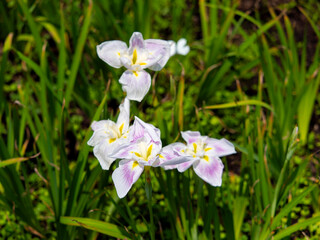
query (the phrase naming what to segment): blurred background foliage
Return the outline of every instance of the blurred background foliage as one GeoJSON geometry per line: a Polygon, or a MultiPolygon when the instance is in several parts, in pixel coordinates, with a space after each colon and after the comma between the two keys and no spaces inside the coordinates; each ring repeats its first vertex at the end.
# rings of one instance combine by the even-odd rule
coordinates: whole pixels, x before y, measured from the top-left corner
{"type": "Polygon", "coordinates": [[[107,239],[111,236],[117,238],[148,239],[148,215],[143,180],[138,181],[125,199],[118,200],[111,178],[112,171],[103,171],[86,143],[91,135],[90,122],[101,119],[116,119],[119,104],[125,96],[118,81],[122,71],[108,66],[97,57],[96,46],[104,41],[117,39],[127,42],[134,31],[140,31],[145,38],[158,38],[177,41],[184,36],[192,49],[187,56],[173,56],[163,70],[154,74],[153,84],[146,98],[140,103],[132,103],[131,113],[160,128],[163,145],[180,140],[180,130],[194,130],[215,138],[225,137],[234,143],[238,153],[223,160],[225,167],[222,188],[214,188],[201,181],[191,170],[181,174],[175,171],[154,170],[152,182],[154,191],[153,198],[157,239],[320,239],[319,157],[320,141],[319,72],[320,62],[320,3],[316,0],[304,1],[296,0],[246,1],[224,0],[175,1],[163,0],[72,1],[6,0],[0,2],[0,50],[1,54],[0,81],[0,239],[107,239]]]}

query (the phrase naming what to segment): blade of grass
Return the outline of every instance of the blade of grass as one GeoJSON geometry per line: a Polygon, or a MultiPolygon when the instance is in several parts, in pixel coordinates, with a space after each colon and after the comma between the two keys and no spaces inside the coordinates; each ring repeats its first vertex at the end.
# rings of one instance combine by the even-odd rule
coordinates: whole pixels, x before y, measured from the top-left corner
{"type": "Polygon", "coordinates": [[[71,217],[64,216],[59,219],[61,223],[73,226],[77,226],[85,228],[94,231],[99,232],[106,235],[120,239],[131,239],[131,237],[127,230],[123,228],[113,224],[87,218],[71,217]]]}
{"type": "Polygon", "coordinates": [[[41,154],[39,153],[30,157],[25,157],[13,158],[1,161],[0,162],[0,168],[3,167],[13,164],[29,160],[30,159],[32,159],[37,157],[41,154]]]}
{"type": "Polygon", "coordinates": [[[237,107],[242,106],[254,105],[255,106],[261,106],[273,112],[273,108],[271,106],[264,102],[257,100],[242,100],[244,101],[239,101],[230,103],[214,105],[206,106],[203,107],[203,109],[221,109],[237,107]]]}
{"type": "Polygon", "coordinates": [[[320,216],[316,216],[297,223],[288,227],[285,229],[274,235],[273,238],[274,240],[278,240],[283,239],[288,236],[289,236],[293,233],[303,229],[309,226],[314,224],[319,223],[320,219],[320,216]]]}
{"type": "Polygon", "coordinates": [[[75,53],[72,59],[72,63],[71,67],[70,74],[66,88],[65,97],[65,106],[67,110],[71,99],[71,97],[79,67],[82,57],[83,50],[88,33],[92,15],[92,1],[89,1],[89,5],[87,8],[86,15],[84,21],[76,47],[75,53]]]}

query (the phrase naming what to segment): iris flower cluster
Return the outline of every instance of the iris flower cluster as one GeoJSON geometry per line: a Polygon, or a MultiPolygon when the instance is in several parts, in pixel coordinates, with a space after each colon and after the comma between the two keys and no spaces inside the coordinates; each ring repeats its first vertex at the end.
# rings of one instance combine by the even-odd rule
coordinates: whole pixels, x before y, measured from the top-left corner
{"type": "Polygon", "coordinates": [[[130,127],[130,100],[141,102],[149,90],[151,83],[151,75],[143,69],[147,68],[151,70],[158,71],[162,69],[172,55],[177,54],[186,55],[189,51],[189,46],[185,46],[186,42],[184,38],[177,46],[171,41],[155,39],[150,39],[144,40],[141,33],[135,31],[130,40],[129,49],[125,42],[116,40],[104,42],[96,47],[98,55],[101,59],[112,67],[119,68],[124,66],[127,70],[121,75],[119,81],[122,85],[123,92],[126,92],[126,97],[123,102],[119,107],[120,111],[117,121],[106,120],[94,121],[91,126],[93,133],[92,137],[88,140],[88,145],[92,146],[94,155],[98,159],[102,169],[109,170],[110,166],[116,159],[120,159],[118,167],[113,171],[112,178],[119,198],[124,198],[132,186],[139,178],[145,168],[156,167],[161,167],[166,170],[176,169],[180,172],[183,172],[192,166],[196,174],[202,179],[213,186],[221,186],[223,169],[224,167],[220,157],[235,153],[235,149],[232,143],[225,139],[220,140],[203,136],[197,131],[188,131],[180,132],[185,143],[176,142],[164,147],[163,148],[160,136],[160,130],[151,124],[145,122],[136,116],[133,123],[130,127]]]}

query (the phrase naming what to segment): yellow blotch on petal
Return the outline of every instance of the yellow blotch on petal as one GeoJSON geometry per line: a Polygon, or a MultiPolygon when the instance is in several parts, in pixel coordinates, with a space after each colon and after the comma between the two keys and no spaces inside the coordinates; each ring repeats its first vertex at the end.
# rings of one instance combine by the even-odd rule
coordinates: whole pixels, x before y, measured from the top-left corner
{"type": "Polygon", "coordinates": [[[119,128],[120,133],[122,134],[123,129],[124,125],[124,124],[123,122],[119,128]]]}
{"type": "Polygon", "coordinates": [[[137,51],[135,48],[133,52],[132,63],[135,64],[137,60],[137,51]]]}
{"type": "Polygon", "coordinates": [[[212,149],[213,148],[207,147],[209,148],[205,148],[204,151],[206,152],[212,149]]]}
{"type": "Polygon", "coordinates": [[[141,154],[137,153],[138,152],[133,152],[137,157],[142,158],[141,154]]]}
{"type": "Polygon", "coordinates": [[[205,160],[208,162],[209,162],[209,158],[206,154],[203,158],[205,160]]]}
{"type": "Polygon", "coordinates": [[[195,143],[193,143],[194,151],[194,153],[197,153],[197,144],[195,143]]]}
{"type": "Polygon", "coordinates": [[[137,78],[138,76],[138,75],[137,71],[133,71],[133,73],[137,78]]]}
{"type": "Polygon", "coordinates": [[[110,144],[116,140],[116,138],[113,138],[109,139],[109,144],[110,144]]]}
{"type": "Polygon", "coordinates": [[[146,65],[148,63],[146,63],[142,62],[144,63],[139,63],[139,65],[146,65]]]}
{"type": "Polygon", "coordinates": [[[160,154],[159,153],[159,158],[164,159],[164,157],[160,154]]]}
{"type": "Polygon", "coordinates": [[[152,144],[148,147],[147,152],[147,160],[148,158],[151,154],[153,145],[152,144]]]}
{"type": "Polygon", "coordinates": [[[139,165],[137,161],[134,161],[132,165],[132,169],[133,169],[139,165]]]}
{"type": "Polygon", "coordinates": [[[117,53],[120,57],[120,52],[118,52],[117,53]]]}

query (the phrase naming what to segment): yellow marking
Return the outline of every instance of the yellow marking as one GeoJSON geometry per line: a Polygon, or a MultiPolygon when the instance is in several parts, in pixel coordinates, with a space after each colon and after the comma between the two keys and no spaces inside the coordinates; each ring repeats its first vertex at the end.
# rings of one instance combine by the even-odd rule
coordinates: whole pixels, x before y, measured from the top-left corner
{"type": "Polygon", "coordinates": [[[120,57],[120,52],[118,52],[117,53],[120,57]]]}
{"type": "Polygon", "coordinates": [[[124,124],[123,122],[119,128],[120,133],[122,134],[123,129],[124,125],[124,124]]]}
{"type": "Polygon", "coordinates": [[[134,75],[137,77],[138,77],[138,73],[135,71],[133,71],[134,75]]]}
{"type": "Polygon", "coordinates": [[[132,169],[133,169],[139,165],[137,161],[134,161],[132,165],[132,169]]]}
{"type": "Polygon", "coordinates": [[[184,153],[185,152],[182,148],[181,152],[184,153]]]}
{"type": "Polygon", "coordinates": [[[153,145],[152,144],[148,147],[147,151],[147,155],[146,157],[148,160],[148,158],[151,154],[152,149],[153,145]]]}
{"type": "Polygon", "coordinates": [[[139,153],[135,152],[133,152],[137,157],[142,158],[142,157],[139,153]]]}
{"type": "Polygon", "coordinates": [[[206,154],[203,158],[205,160],[208,162],[209,162],[209,158],[206,154]]]}
{"type": "Polygon", "coordinates": [[[135,64],[137,60],[137,52],[135,48],[133,52],[132,63],[135,64]]]}
{"type": "Polygon", "coordinates": [[[110,144],[116,140],[116,138],[113,138],[109,139],[109,144],[110,144]]]}
{"type": "Polygon", "coordinates": [[[207,147],[209,148],[205,148],[204,151],[206,152],[212,149],[213,148],[207,147]]]}
{"type": "Polygon", "coordinates": [[[139,63],[139,65],[146,65],[148,63],[146,63],[142,62],[144,63],[139,63]]]}
{"type": "Polygon", "coordinates": [[[159,158],[165,159],[164,158],[161,154],[160,155],[159,153],[159,158]]]}
{"type": "Polygon", "coordinates": [[[193,143],[194,151],[194,153],[197,153],[197,144],[195,143],[193,143]]]}

